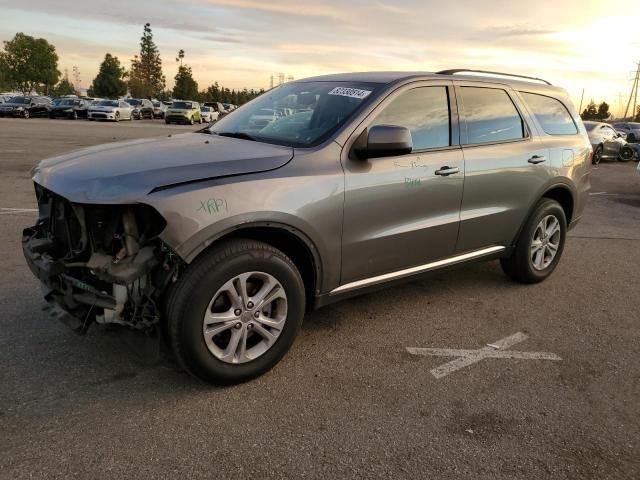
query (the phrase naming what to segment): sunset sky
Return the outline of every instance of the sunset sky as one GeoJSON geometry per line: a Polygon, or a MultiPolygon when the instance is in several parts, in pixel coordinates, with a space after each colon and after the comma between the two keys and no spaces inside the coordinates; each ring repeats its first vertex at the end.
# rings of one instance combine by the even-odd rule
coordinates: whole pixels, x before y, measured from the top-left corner
{"type": "Polygon", "coordinates": [[[299,78],[332,72],[386,70],[434,71],[446,68],[464,67],[512,72],[541,77],[567,89],[577,105],[584,87],[586,100],[607,101],[615,113],[626,103],[636,62],[640,59],[640,3],[635,9],[616,2],[579,0],[548,1],[408,0],[297,1],[293,0],[134,0],[0,0],[0,40],[9,40],[17,32],[45,38],[55,45],[60,56],[59,69],[78,67],[81,73],[81,84],[85,89],[94,77],[106,51],[118,56],[126,67],[137,50],[143,24],[150,22],[164,62],[164,71],[170,87],[177,69],[175,57],[179,48],[186,51],[185,62],[191,65],[201,90],[215,80],[232,88],[265,88],[269,86],[269,77],[280,72],[299,78]]]}

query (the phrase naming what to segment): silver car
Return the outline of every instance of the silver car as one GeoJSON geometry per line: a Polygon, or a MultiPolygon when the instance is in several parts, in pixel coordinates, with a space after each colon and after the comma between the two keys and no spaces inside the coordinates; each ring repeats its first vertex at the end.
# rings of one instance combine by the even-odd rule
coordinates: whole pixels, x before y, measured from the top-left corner
{"type": "Polygon", "coordinates": [[[594,151],[592,163],[597,166],[603,159],[613,159],[625,162],[633,159],[636,155],[636,149],[629,145],[622,133],[618,132],[610,125],[606,123],[590,121],[585,121],[584,124],[594,151]]]}
{"type": "Polygon", "coordinates": [[[461,70],[431,74],[397,72],[332,75],[284,84],[266,93],[203,130],[167,137],[111,144],[44,160],[32,171],[40,213],[36,225],[23,231],[23,249],[28,265],[42,283],[51,314],[82,334],[93,324],[116,323],[137,330],[166,332],[178,362],[191,374],[217,384],[233,384],[253,378],[272,368],[287,352],[299,331],[305,312],[348,297],[470,261],[499,259],[505,273],[518,282],[537,283],[551,275],[561,258],[568,230],[580,220],[589,193],[592,148],[582,122],[565,91],[535,78],[460,75],[461,70]],[[272,114],[287,108],[287,116],[272,114]]]}
{"type": "Polygon", "coordinates": [[[102,100],[89,106],[87,117],[90,120],[108,120],[118,122],[121,120],[132,120],[134,113],[134,107],[122,100],[102,100]]]}

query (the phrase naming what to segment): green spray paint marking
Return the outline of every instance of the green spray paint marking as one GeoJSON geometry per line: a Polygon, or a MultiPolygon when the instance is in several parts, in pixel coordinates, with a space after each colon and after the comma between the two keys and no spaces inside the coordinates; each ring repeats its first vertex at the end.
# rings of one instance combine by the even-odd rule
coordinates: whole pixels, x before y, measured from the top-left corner
{"type": "Polygon", "coordinates": [[[228,208],[227,203],[225,199],[211,198],[205,201],[200,201],[200,205],[196,211],[202,211],[211,215],[217,214],[221,212],[227,212],[228,208]]]}

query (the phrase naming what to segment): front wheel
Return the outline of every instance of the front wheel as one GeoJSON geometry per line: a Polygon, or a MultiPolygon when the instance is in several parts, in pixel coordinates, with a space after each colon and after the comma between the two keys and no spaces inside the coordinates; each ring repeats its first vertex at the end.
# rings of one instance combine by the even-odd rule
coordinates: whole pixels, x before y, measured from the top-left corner
{"type": "Polygon", "coordinates": [[[524,226],[519,236],[514,249],[510,257],[501,259],[501,266],[504,272],[512,279],[522,283],[535,283],[543,281],[554,271],[562,254],[566,237],[567,225],[566,215],[561,205],[554,200],[543,198],[538,204],[524,226]]]}
{"type": "Polygon", "coordinates": [[[236,384],[252,379],[266,372],[279,362],[289,349],[296,337],[301,325],[305,308],[305,290],[299,271],[290,259],[282,252],[262,242],[240,239],[234,239],[220,244],[196,260],[172,288],[167,304],[168,327],[170,343],[180,365],[191,374],[214,384],[236,384]]]}
{"type": "Polygon", "coordinates": [[[195,121],[194,122],[194,117],[192,117],[194,116],[190,117],[189,122],[190,125],[194,125],[195,121]]]}
{"type": "Polygon", "coordinates": [[[71,118],[74,120],[78,120],[78,115],[77,111],[74,111],[71,118]]]}
{"type": "Polygon", "coordinates": [[[30,112],[27,110],[25,110],[23,115],[25,119],[29,119],[30,117],[30,112]]]}

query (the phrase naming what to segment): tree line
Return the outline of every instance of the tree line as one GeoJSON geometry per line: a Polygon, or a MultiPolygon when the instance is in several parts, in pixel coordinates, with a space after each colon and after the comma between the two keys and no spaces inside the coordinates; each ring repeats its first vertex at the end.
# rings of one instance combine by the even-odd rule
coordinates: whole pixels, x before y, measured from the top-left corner
{"type": "MultiPolygon", "coordinates": [[[[184,63],[185,51],[179,50],[176,60],[178,67],[173,90],[166,89],[166,79],[163,73],[161,56],[153,38],[153,34],[150,23],[145,23],[140,41],[140,50],[131,61],[130,70],[123,67],[118,57],[106,53],[98,72],[87,92],[87,96],[114,99],[128,95],[134,98],[156,98],[161,100],[177,99],[203,101],[216,101],[240,105],[262,94],[264,90],[245,89],[239,90],[223,87],[217,82],[201,91],[193,75],[191,67],[184,63]]],[[[0,91],[18,90],[25,95],[36,93],[53,97],[78,93],[66,74],[62,75],[58,68],[58,57],[55,47],[45,39],[32,37],[23,33],[17,33],[12,40],[4,41],[4,50],[0,52],[0,91]]]]}

